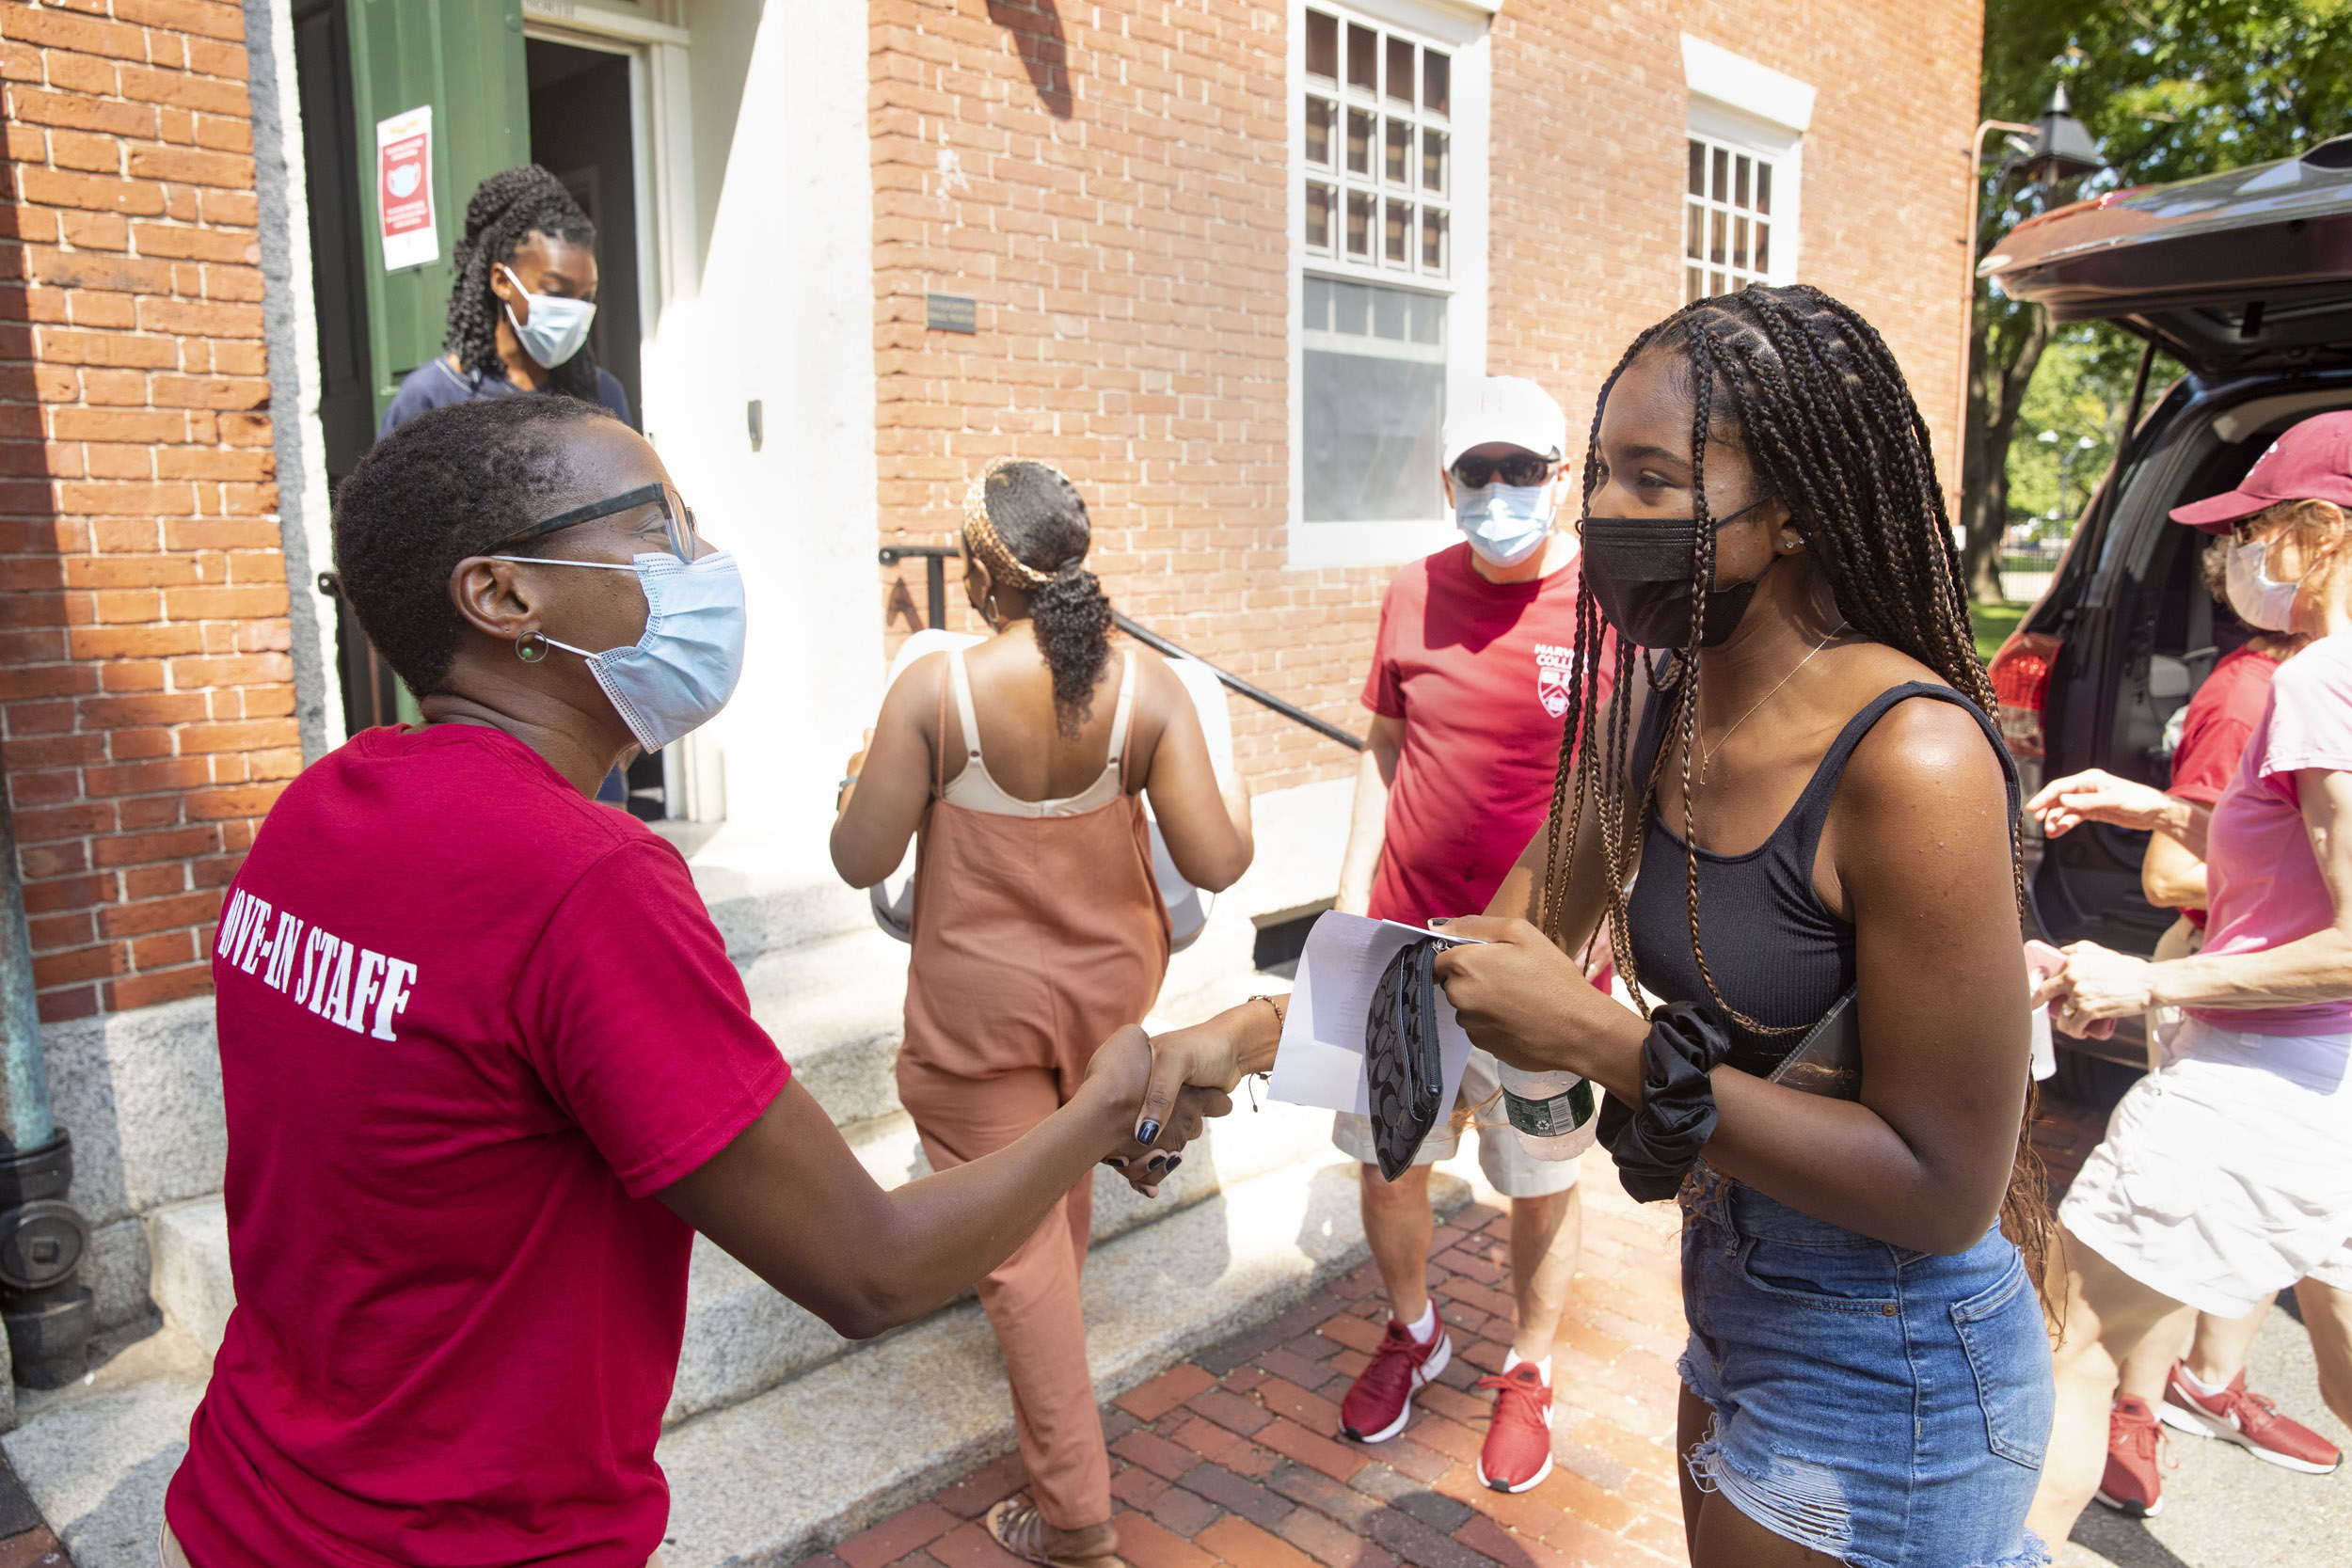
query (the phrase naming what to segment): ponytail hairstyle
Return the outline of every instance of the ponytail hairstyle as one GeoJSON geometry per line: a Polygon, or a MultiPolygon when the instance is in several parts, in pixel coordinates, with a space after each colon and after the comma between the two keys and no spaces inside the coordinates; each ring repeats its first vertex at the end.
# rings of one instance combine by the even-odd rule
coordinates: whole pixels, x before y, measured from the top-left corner
{"type": "Polygon", "coordinates": [[[1092,693],[1107,663],[1114,615],[1098,578],[1083,565],[1091,539],[1086,505],[1073,483],[1057,468],[1039,461],[1002,458],[993,461],[969,489],[964,508],[963,543],[965,553],[983,562],[997,583],[1020,588],[1027,594],[1033,633],[1051,672],[1057,728],[1064,736],[1075,736],[1089,714],[1092,693]]]}
{"type": "MultiPolygon", "coordinates": [[[[458,277],[449,299],[445,348],[455,353],[464,371],[505,377],[506,368],[497,347],[497,326],[505,308],[490,287],[497,267],[511,264],[523,242],[533,232],[594,250],[596,229],[569,193],[545,167],[532,163],[493,174],[483,181],[469,202],[463,234],[452,253],[458,277]]],[[[548,371],[550,389],[591,403],[600,403],[597,366],[586,343],[568,359],[548,371]]]]}
{"type": "MultiPolygon", "coordinates": [[[[1975,651],[1963,577],[1924,421],[1882,336],[1851,308],[1809,286],[1758,287],[1693,303],[1639,336],[1601,387],[1582,481],[1586,515],[1598,472],[1598,429],[1610,392],[1629,366],[1650,354],[1672,356],[1671,374],[1692,399],[1692,505],[1697,520],[1692,604],[1703,607],[1714,578],[1716,535],[1704,483],[1708,444],[1742,445],[1761,480],[1788,507],[1849,626],[1923,663],[1989,716],[1997,710],[1985,666],[1975,651]]],[[[1701,617],[1694,615],[1689,642],[1661,674],[1625,639],[1614,639],[1614,691],[1630,694],[1637,662],[1665,703],[1658,756],[1646,780],[1631,780],[1630,703],[1613,704],[1607,735],[1584,735],[1598,728],[1605,625],[1588,580],[1578,594],[1575,666],[1547,834],[1552,848],[1537,922],[1551,941],[1573,953],[1595,933],[1562,929],[1578,824],[1590,799],[1610,875],[1604,918],[1629,987],[1640,985],[1626,888],[1666,765],[1680,752],[1689,940],[1709,1000],[1734,1021],[1763,1034],[1784,1034],[1749,1018],[1723,998],[1706,961],[1699,931],[1696,838],[1692,818],[1689,761],[1696,747],[1701,617]]],[[[2028,1138],[2033,1103],[2030,1085],[2019,1151],[2000,1216],[2039,1281],[2052,1227],[2042,1166],[2028,1138]]],[[[2011,829],[2011,879],[2021,914],[2026,905],[2015,825],[2011,829]]]]}

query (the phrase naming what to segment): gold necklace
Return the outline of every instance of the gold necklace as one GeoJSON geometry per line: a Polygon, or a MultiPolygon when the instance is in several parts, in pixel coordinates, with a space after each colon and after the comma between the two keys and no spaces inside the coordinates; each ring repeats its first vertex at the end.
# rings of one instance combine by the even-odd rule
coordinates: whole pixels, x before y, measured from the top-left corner
{"type": "Polygon", "coordinates": [[[1702,737],[1700,748],[1702,754],[1701,784],[1706,782],[1712,755],[1718,754],[1733,732],[1781,689],[1831,641],[1846,629],[1847,623],[1841,621],[1787,673],[1775,685],[1719,736],[1713,747],[1707,746],[1702,737]]]}

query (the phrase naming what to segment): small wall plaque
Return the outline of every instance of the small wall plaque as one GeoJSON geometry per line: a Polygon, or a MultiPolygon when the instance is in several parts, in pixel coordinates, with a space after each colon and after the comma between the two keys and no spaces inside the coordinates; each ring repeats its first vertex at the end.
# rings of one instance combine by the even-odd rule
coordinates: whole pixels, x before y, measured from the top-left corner
{"type": "Polygon", "coordinates": [[[926,295],[927,310],[927,329],[970,334],[977,333],[977,300],[972,297],[932,293],[926,295]]]}

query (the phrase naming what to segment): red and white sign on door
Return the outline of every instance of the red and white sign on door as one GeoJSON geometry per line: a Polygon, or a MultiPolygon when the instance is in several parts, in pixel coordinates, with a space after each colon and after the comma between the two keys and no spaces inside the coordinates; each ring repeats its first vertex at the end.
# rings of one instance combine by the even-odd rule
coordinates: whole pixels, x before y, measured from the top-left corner
{"type": "Polygon", "coordinates": [[[433,204],[431,164],[431,106],[427,104],[377,122],[379,220],[384,263],[388,271],[432,263],[440,257],[433,204]]]}

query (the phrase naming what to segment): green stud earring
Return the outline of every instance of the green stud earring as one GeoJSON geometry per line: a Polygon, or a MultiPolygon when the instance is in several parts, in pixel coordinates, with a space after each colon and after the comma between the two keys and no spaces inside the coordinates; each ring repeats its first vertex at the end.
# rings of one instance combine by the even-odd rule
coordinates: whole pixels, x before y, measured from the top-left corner
{"type": "Polygon", "coordinates": [[[544,635],[536,631],[523,633],[516,641],[516,655],[523,663],[533,664],[542,661],[547,656],[549,644],[544,635]]]}

